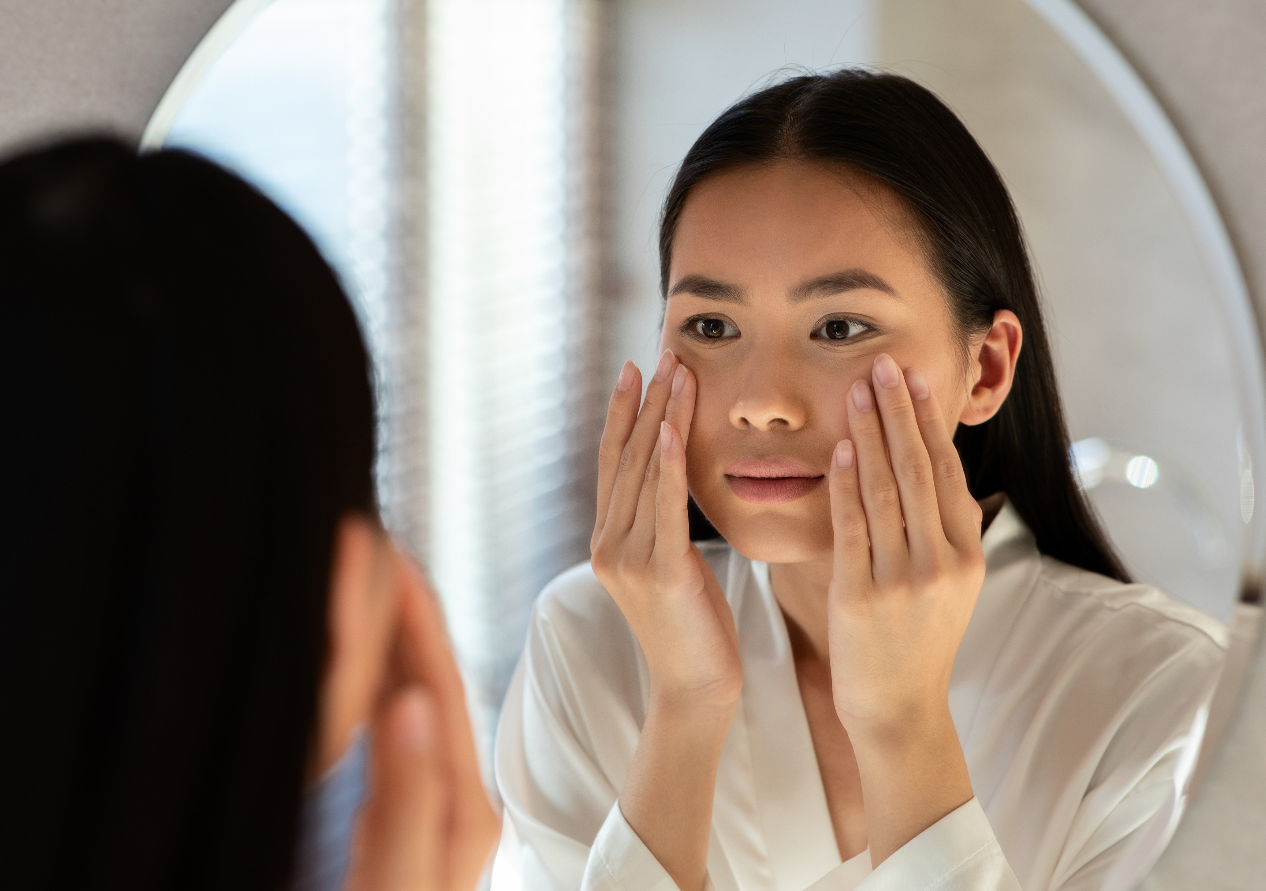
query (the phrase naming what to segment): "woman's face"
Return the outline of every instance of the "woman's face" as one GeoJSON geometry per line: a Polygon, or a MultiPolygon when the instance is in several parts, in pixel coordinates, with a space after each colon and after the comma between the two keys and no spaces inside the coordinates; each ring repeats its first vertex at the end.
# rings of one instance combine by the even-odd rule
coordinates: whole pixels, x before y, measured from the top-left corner
{"type": "Polygon", "coordinates": [[[841,169],[803,162],[781,162],[773,165],[739,168],[704,180],[690,192],[675,233],[662,340],[697,377],[697,399],[686,452],[691,492],[705,513],[732,545],[752,559],[788,564],[830,556],[832,538],[826,477],[835,443],[849,436],[845,399],[857,378],[869,379],[875,355],[888,352],[901,368],[915,368],[925,376],[952,430],[967,407],[972,371],[955,336],[945,292],[930,270],[904,209],[891,193],[841,169]]]}

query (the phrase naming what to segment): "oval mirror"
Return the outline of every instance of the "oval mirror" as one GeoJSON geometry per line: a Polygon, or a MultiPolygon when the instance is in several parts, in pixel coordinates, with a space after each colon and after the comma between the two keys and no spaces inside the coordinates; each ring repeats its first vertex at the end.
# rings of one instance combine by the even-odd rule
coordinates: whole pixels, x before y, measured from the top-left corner
{"type": "MultiPolygon", "coordinates": [[[[1125,61],[1071,0],[682,0],[673,4],[647,0],[442,0],[397,4],[379,0],[238,0],[190,60],[154,116],[144,144],[184,146],[208,154],[247,176],[307,225],[354,295],[372,342],[386,406],[384,501],[437,574],[461,654],[491,718],[521,642],[526,612],[544,580],[587,554],[594,450],[607,382],[625,356],[653,363],[660,310],[654,232],[660,202],[673,170],[699,132],[724,107],[775,73],[850,64],[877,65],[926,83],[956,110],[999,168],[1018,206],[1044,292],[1080,479],[1134,575],[1237,629],[1241,647],[1255,640],[1257,608],[1252,605],[1266,545],[1266,518],[1255,502],[1253,473],[1266,465],[1266,381],[1250,303],[1230,242],[1196,167],[1160,108],[1125,61]],[[505,281],[522,283],[531,350],[493,323],[505,281]],[[506,360],[490,370],[466,362],[462,352],[476,323],[506,346],[506,360]],[[497,115],[514,123],[513,143],[480,128],[479,119],[497,115]],[[504,85],[500,64],[519,72],[511,89],[477,89],[480,69],[504,85]],[[533,438],[483,423],[482,416],[513,417],[533,438]]],[[[1206,754],[1215,748],[1239,687],[1232,671],[1211,717],[1206,754]]]]}

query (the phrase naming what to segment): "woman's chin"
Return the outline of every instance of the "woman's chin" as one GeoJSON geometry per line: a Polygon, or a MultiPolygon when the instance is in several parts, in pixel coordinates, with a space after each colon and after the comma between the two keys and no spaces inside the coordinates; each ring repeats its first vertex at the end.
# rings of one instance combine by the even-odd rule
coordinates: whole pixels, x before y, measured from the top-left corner
{"type": "Polygon", "coordinates": [[[831,558],[833,542],[829,524],[824,530],[821,524],[789,520],[786,516],[768,516],[729,522],[722,521],[717,527],[729,544],[742,555],[752,560],[776,564],[808,562],[831,558]]]}

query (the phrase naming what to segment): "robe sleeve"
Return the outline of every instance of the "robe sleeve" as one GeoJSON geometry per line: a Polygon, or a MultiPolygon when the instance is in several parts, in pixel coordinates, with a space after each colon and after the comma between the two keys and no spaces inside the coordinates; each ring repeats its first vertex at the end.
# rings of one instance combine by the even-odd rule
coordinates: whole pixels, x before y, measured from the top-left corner
{"type": "Polygon", "coordinates": [[[1186,795],[1204,736],[1209,704],[1220,676],[1225,650],[1197,637],[1191,646],[1161,667],[1134,694],[1104,753],[1087,792],[1083,797],[1050,880],[1050,891],[1130,891],[1144,879],[1170,840],[1186,807],[1186,795]]]}
{"type": "MultiPolygon", "coordinates": [[[[498,728],[495,762],[496,778],[510,828],[503,835],[492,880],[493,891],[521,888],[525,891],[676,891],[671,878],[626,822],[617,801],[642,722],[631,704],[640,702],[639,655],[628,647],[632,640],[617,627],[604,630],[602,650],[577,645],[577,628],[564,605],[544,599],[534,614],[524,653],[509,689],[498,728]],[[599,682],[611,694],[582,702],[574,691],[599,682]]],[[[594,633],[594,616],[585,616],[583,632],[594,633]]]]}
{"type": "MultiPolygon", "coordinates": [[[[1112,724],[1106,730],[1088,783],[1083,785],[1071,820],[1057,826],[1032,820],[1034,847],[1049,850],[1053,867],[1020,883],[979,800],[973,798],[904,845],[855,887],[857,891],[1105,891],[1131,891],[1145,878],[1173,834],[1185,805],[1186,792],[1203,738],[1208,705],[1220,673],[1222,648],[1207,638],[1197,635],[1160,664],[1119,704],[1112,724]]],[[[1014,842],[1023,840],[1009,823],[1029,822],[1034,815],[1002,810],[994,814],[1014,842]]],[[[811,891],[839,891],[833,871],[814,884],[811,891]]],[[[1041,760],[1028,767],[1041,772],[1041,760]]],[[[1023,799],[1015,803],[1026,810],[1023,799]]]]}

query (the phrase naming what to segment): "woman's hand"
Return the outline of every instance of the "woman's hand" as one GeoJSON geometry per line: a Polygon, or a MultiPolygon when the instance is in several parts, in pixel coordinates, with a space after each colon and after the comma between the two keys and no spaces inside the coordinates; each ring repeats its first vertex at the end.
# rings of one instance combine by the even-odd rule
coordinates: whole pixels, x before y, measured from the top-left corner
{"type": "Polygon", "coordinates": [[[452,656],[437,601],[417,569],[397,555],[400,623],[392,672],[372,726],[370,794],[358,818],[346,891],[474,891],[500,833],[500,824],[483,787],[460,675],[452,656]]]}
{"type": "Polygon", "coordinates": [[[904,376],[890,357],[881,354],[873,364],[873,388],[861,379],[848,394],[851,438],[836,445],[830,477],[834,546],[833,576],[829,591],[828,635],[835,709],[853,744],[861,774],[872,860],[876,865],[920,832],[973,797],[970,782],[947,703],[951,670],[984,577],[985,564],[980,538],[981,510],[968,491],[961,462],[936,402],[922,376],[909,369],[904,376]]]}
{"type": "Polygon", "coordinates": [[[693,374],[665,350],[639,413],[640,376],[634,364],[626,363],[611,399],[600,449],[597,520],[591,541],[593,571],[618,605],[636,637],[647,660],[654,698],[688,707],[732,707],[743,683],[734,621],[722,590],[708,564],[689,538],[685,449],[694,408],[695,382],[693,374]]]}
{"type": "Polygon", "coordinates": [[[593,569],[628,621],[648,663],[652,691],[647,715],[619,802],[623,817],[682,891],[702,891],[705,885],[712,805],[721,750],[743,682],[734,620],[719,584],[699,550],[689,541],[685,447],[694,408],[695,377],[665,350],[639,413],[640,377],[635,366],[627,362],[612,396],[600,452],[597,521],[591,542],[593,569]]]}

